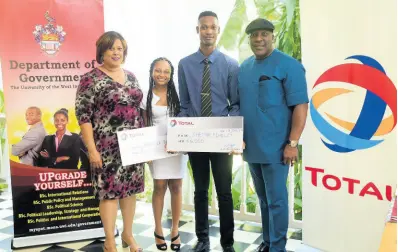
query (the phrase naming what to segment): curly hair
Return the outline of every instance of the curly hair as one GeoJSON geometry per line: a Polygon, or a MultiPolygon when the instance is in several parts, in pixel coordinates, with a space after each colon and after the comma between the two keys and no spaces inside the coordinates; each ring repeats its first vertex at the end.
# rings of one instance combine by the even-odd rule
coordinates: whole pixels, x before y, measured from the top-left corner
{"type": "Polygon", "coordinates": [[[161,57],[154,60],[151,64],[150,68],[149,87],[149,91],[147,96],[146,107],[146,114],[148,121],[148,126],[153,126],[152,113],[152,105],[153,93],[152,91],[155,85],[154,79],[153,79],[152,75],[154,68],[155,64],[160,61],[166,61],[170,65],[171,71],[170,75],[170,79],[167,85],[167,105],[168,115],[173,117],[178,115],[180,111],[180,103],[175,86],[173,78],[174,72],[174,68],[172,64],[166,57],[161,57]]]}

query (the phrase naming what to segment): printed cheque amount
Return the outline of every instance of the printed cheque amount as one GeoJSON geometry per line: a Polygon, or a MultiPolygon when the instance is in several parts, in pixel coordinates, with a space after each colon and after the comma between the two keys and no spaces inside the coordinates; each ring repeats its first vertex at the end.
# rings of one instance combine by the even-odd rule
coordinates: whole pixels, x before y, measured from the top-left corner
{"type": "Polygon", "coordinates": [[[242,152],[243,133],[243,129],[213,129],[203,130],[203,129],[199,131],[195,129],[184,129],[183,132],[176,133],[171,130],[168,131],[168,142],[167,147],[169,151],[192,152],[229,152],[233,151],[242,152]]]}

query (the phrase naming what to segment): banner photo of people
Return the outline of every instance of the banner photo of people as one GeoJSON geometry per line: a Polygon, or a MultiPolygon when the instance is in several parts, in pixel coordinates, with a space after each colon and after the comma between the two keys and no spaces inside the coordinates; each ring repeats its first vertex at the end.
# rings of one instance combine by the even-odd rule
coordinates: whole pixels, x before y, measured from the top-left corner
{"type": "Polygon", "coordinates": [[[10,161],[14,219],[14,234],[13,247],[17,248],[48,243],[93,238],[103,233],[98,204],[93,192],[87,152],[82,140],[74,109],[76,90],[82,75],[95,67],[95,42],[104,31],[103,2],[98,0],[86,1],[62,2],[47,0],[30,0],[23,3],[30,8],[21,8],[18,1],[3,1],[0,6],[7,10],[0,25],[0,34],[8,34],[6,39],[0,40],[0,49],[2,72],[6,106],[8,136],[10,147],[10,161]],[[13,22],[17,17],[19,22],[13,22]]]}

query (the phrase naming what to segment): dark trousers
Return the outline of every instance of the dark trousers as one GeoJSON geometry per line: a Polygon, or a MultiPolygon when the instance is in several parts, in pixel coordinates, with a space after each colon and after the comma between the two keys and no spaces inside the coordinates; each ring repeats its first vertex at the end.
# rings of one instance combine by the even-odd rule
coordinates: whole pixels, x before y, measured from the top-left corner
{"type": "Polygon", "coordinates": [[[261,211],[263,234],[263,240],[266,246],[269,247],[269,252],[286,252],[286,243],[287,241],[286,236],[288,229],[289,210],[288,207],[288,194],[286,185],[289,169],[289,165],[279,163],[271,164],[261,164],[249,163],[250,170],[254,184],[256,192],[259,198],[261,211]]]}
{"type": "Polygon", "coordinates": [[[213,176],[218,199],[220,222],[220,230],[221,238],[220,240],[222,247],[232,246],[234,242],[233,235],[234,230],[233,203],[231,190],[232,180],[232,156],[225,153],[189,153],[189,158],[193,173],[195,188],[195,194],[194,198],[195,210],[196,232],[198,240],[209,240],[208,206],[208,191],[210,179],[210,168],[211,166],[213,176]]]}

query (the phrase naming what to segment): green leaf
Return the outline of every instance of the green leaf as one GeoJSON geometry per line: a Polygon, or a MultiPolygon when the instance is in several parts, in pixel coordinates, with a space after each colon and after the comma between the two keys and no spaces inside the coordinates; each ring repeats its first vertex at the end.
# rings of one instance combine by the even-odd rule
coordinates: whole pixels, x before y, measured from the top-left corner
{"type": "Polygon", "coordinates": [[[257,0],[255,3],[257,9],[257,13],[258,17],[267,19],[268,20],[275,22],[275,21],[280,20],[281,16],[281,9],[280,11],[281,6],[282,6],[280,2],[274,1],[257,0]]]}
{"type": "Polygon", "coordinates": [[[242,176],[243,166],[240,166],[233,174],[232,188],[237,192],[240,194],[241,192],[241,186],[242,176]]]}
{"type": "Polygon", "coordinates": [[[249,203],[256,203],[257,201],[257,196],[255,195],[250,195],[249,197],[248,195],[246,202],[249,203]]]}
{"type": "Polygon", "coordinates": [[[258,8],[262,6],[264,6],[268,4],[273,4],[274,1],[266,0],[254,0],[254,2],[257,8],[258,8]]]}
{"type": "Polygon", "coordinates": [[[242,36],[242,38],[239,43],[239,60],[237,60],[241,63],[246,59],[252,55],[253,55],[253,53],[251,49],[249,44],[249,40],[248,36],[244,35],[246,36],[242,36]]]}
{"type": "Polygon", "coordinates": [[[302,207],[302,200],[300,199],[295,198],[294,200],[294,204],[300,207],[301,209],[302,207]]]}
{"type": "Polygon", "coordinates": [[[221,36],[217,46],[225,48],[227,50],[232,50],[236,48],[240,39],[244,34],[244,27],[248,22],[246,11],[246,5],[244,0],[236,0],[233,10],[228,20],[224,30],[221,36]]]}
{"type": "MultiPolygon", "coordinates": [[[[213,180],[211,179],[209,181],[208,196],[208,203],[210,206],[212,202],[213,186],[213,180]]],[[[210,170],[210,176],[211,178],[213,177],[211,169],[210,170]]]]}
{"type": "Polygon", "coordinates": [[[6,183],[0,183],[0,191],[8,188],[8,184],[6,183]]]}
{"type": "MultiPolygon", "coordinates": [[[[213,191],[212,189],[213,181],[214,180],[210,179],[208,191],[208,204],[211,205],[212,199],[212,195],[213,191]]],[[[193,173],[191,165],[189,160],[187,161],[187,165],[189,176],[190,178],[192,183],[194,184],[193,173]]],[[[210,168],[210,176],[212,179],[212,173],[210,168]]]]}
{"type": "Polygon", "coordinates": [[[193,174],[191,165],[189,159],[187,162],[187,166],[191,181],[193,182],[194,181],[193,178],[193,174]]]}
{"type": "Polygon", "coordinates": [[[287,24],[289,27],[293,19],[295,10],[296,8],[296,3],[299,4],[296,1],[298,0],[284,0],[286,5],[287,15],[287,24]]]}

